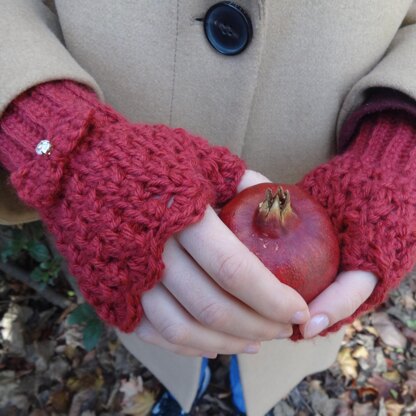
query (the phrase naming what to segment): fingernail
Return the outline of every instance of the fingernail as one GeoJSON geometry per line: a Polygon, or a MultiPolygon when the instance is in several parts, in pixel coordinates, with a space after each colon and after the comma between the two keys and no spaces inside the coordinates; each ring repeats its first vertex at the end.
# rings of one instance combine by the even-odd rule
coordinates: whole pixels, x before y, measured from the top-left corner
{"type": "Polygon", "coordinates": [[[201,355],[203,358],[214,359],[218,356],[217,355],[216,353],[202,353],[201,355]]]}
{"type": "Polygon", "coordinates": [[[293,316],[291,322],[293,324],[302,324],[306,322],[309,318],[309,314],[308,311],[297,311],[293,316]]]}
{"type": "Polygon", "coordinates": [[[250,353],[252,354],[257,353],[260,349],[260,344],[256,343],[254,344],[250,344],[245,347],[243,351],[246,353],[250,353]]]}
{"type": "Polygon", "coordinates": [[[276,338],[277,339],[287,338],[291,336],[293,333],[293,329],[291,326],[290,328],[286,328],[279,332],[276,338]]]}
{"type": "Polygon", "coordinates": [[[310,338],[316,335],[317,335],[323,330],[329,326],[329,319],[326,315],[322,314],[321,315],[317,315],[315,316],[306,324],[304,334],[305,338],[310,338]]]}

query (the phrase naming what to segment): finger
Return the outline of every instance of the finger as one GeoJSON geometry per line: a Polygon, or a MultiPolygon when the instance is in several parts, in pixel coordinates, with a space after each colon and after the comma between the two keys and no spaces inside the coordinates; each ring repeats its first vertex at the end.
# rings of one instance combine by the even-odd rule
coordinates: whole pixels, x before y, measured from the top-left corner
{"type": "Polygon", "coordinates": [[[200,350],[182,346],[173,344],[165,340],[157,331],[147,318],[143,317],[140,322],[139,326],[136,328],[135,333],[142,341],[150,344],[155,345],[180,355],[189,356],[198,356],[210,358],[216,358],[218,354],[214,353],[200,350]]]}
{"type": "Polygon", "coordinates": [[[281,283],[264,265],[228,228],[218,217],[212,208],[208,207],[202,220],[186,228],[176,235],[177,240],[201,267],[225,290],[265,317],[280,323],[303,323],[309,318],[308,307],[302,297],[293,289],[281,283]]]}
{"type": "Polygon", "coordinates": [[[202,326],[189,315],[166,289],[161,285],[157,285],[152,290],[145,293],[142,297],[142,304],[146,317],[156,330],[164,339],[170,343],[204,351],[214,352],[220,354],[235,354],[245,352],[253,353],[258,352],[260,345],[259,343],[235,337],[208,329],[202,326]]]}
{"type": "Polygon", "coordinates": [[[168,290],[188,312],[204,326],[222,332],[241,338],[261,341],[289,337],[292,333],[292,326],[288,324],[281,324],[263,317],[221,289],[193,260],[174,239],[169,239],[165,245],[163,259],[166,267],[163,278],[162,283],[168,290]]]}
{"type": "Polygon", "coordinates": [[[352,315],[371,294],[377,282],[377,278],[373,273],[362,271],[350,271],[346,272],[341,272],[338,276],[335,282],[310,303],[309,307],[312,318],[304,325],[299,326],[304,338],[311,338],[317,335],[328,327],[352,315]]]}
{"type": "Polygon", "coordinates": [[[237,187],[237,192],[240,192],[246,188],[257,184],[262,183],[271,182],[269,179],[260,173],[256,171],[250,170],[246,170],[241,179],[237,187]]]}

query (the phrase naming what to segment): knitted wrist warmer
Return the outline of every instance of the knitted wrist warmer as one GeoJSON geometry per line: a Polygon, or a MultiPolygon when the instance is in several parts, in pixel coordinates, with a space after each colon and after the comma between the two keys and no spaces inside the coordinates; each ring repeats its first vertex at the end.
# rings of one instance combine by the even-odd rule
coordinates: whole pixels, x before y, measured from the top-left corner
{"type": "Polygon", "coordinates": [[[110,107],[100,102],[87,88],[70,81],[59,81],[40,85],[20,96],[9,106],[0,124],[0,161],[11,173],[11,181],[21,199],[38,210],[42,220],[55,239],[57,247],[67,261],[70,271],[76,278],[85,299],[95,307],[98,314],[103,320],[125,332],[134,330],[143,314],[140,302],[141,294],[152,287],[161,279],[163,270],[162,254],[165,242],[170,236],[202,218],[208,204],[221,204],[234,194],[245,167],[243,162],[224,148],[210,146],[205,140],[191,135],[181,129],[172,129],[162,125],[149,125],[131,124],[110,107]],[[52,145],[47,154],[36,154],[35,147],[44,138],[52,145]]]}
{"type": "Polygon", "coordinates": [[[387,111],[379,114],[367,116],[352,144],[345,153],[335,157],[329,162],[320,166],[305,176],[299,185],[313,195],[326,209],[338,233],[341,252],[341,271],[360,270],[373,272],[378,277],[378,282],[371,296],[356,310],[352,316],[339,322],[320,335],[338,330],[342,325],[350,323],[361,314],[374,308],[386,299],[390,290],[398,286],[401,280],[414,266],[416,258],[416,122],[412,117],[401,111],[387,111]]]}

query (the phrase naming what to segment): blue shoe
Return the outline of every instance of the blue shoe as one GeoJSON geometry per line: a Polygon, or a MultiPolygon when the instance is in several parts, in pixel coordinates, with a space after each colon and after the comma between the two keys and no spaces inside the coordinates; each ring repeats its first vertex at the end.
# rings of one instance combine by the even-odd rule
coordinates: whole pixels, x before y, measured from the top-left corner
{"type": "Polygon", "coordinates": [[[151,415],[168,416],[185,416],[189,414],[183,411],[180,405],[168,391],[165,391],[153,407],[151,411],[151,415]]]}
{"type": "MultiPolygon", "coordinates": [[[[189,414],[184,411],[174,397],[166,390],[159,399],[154,405],[151,411],[151,415],[166,416],[188,416],[189,414]]],[[[198,390],[195,401],[199,399],[203,395],[207,388],[211,377],[211,373],[210,369],[208,365],[208,359],[204,358],[202,362],[201,371],[198,390]]]]}
{"type": "Polygon", "coordinates": [[[230,385],[232,394],[232,398],[234,406],[238,410],[240,415],[246,415],[246,409],[240,377],[237,356],[232,354],[230,365],[230,385]]]}

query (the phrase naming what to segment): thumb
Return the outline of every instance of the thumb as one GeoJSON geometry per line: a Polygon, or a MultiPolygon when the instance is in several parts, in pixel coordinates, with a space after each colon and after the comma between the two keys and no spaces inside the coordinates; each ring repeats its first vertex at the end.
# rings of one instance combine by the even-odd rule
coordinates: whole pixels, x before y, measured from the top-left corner
{"type": "Polygon", "coordinates": [[[261,183],[271,182],[269,179],[260,173],[256,171],[250,170],[246,170],[239,183],[237,187],[237,192],[240,192],[245,189],[251,186],[261,183]]]}

